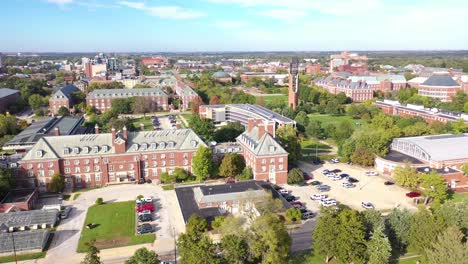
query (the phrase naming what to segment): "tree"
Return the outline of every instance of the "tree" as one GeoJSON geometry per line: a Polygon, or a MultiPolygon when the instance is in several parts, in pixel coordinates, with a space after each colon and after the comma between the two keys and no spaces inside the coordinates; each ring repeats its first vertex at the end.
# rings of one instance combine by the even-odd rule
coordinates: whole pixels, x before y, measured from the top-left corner
{"type": "Polygon", "coordinates": [[[69,116],[70,114],[70,112],[68,108],[64,106],[61,106],[58,111],[58,115],[61,116],[69,116]]]}
{"type": "Polygon", "coordinates": [[[113,98],[111,105],[111,109],[117,113],[118,114],[126,113],[130,113],[131,112],[134,98],[115,98],[114,100],[113,98]]]}
{"type": "Polygon", "coordinates": [[[461,168],[462,171],[464,172],[465,176],[468,176],[468,164],[464,164],[461,168]]]}
{"type": "Polygon", "coordinates": [[[245,131],[245,127],[239,122],[232,122],[215,131],[214,136],[214,140],[217,142],[234,142],[238,136],[244,132],[245,131]]]}
{"type": "Polygon", "coordinates": [[[403,167],[396,167],[393,173],[393,176],[397,184],[398,184],[404,187],[408,187],[412,189],[413,189],[417,188],[420,182],[420,176],[418,172],[408,164],[404,164],[406,165],[403,167]]]}
{"type": "Polygon", "coordinates": [[[220,98],[218,96],[214,96],[210,98],[209,104],[211,105],[215,105],[220,104],[220,98]]]}
{"type": "Polygon", "coordinates": [[[306,132],[308,136],[313,137],[320,138],[322,135],[321,121],[312,120],[311,119],[307,127],[306,128],[306,132]]]}
{"type": "Polygon", "coordinates": [[[301,131],[305,131],[305,129],[308,125],[309,121],[309,119],[307,115],[304,111],[301,111],[296,115],[295,120],[300,128],[301,131]]]}
{"type": "Polygon", "coordinates": [[[455,226],[462,230],[468,230],[468,218],[466,217],[468,214],[468,202],[466,201],[458,202],[453,200],[449,200],[444,203],[441,207],[437,209],[435,213],[436,213],[437,217],[443,220],[445,226],[455,226]]]}
{"type": "Polygon", "coordinates": [[[253,172],[251,167],[249,167],[245,166],[241,174],[237,175],[236,178],[242,180],[246,180],[253,179],[253,172]]]}
{"type": "Polygon", "coordinates": [[[336,128],[336,129],[332,135],[333,139],[340,144],[340,142],[341,142],[350,138],[354,131],[354,129],[350,121],[343,121],[341,122],[340,122],[336,128]]]}
{"type": "Polygon", "coordinates": [[[177,241],[178,250],[180,254],[180,264],[209,264],[213,263],[216,264],[220,262],[216,257],[216,252],[215,254],[216,247],[211,240],[205,233],[207,229],[207,224],[205,219],[203,219],[196,215],[192,215],[189,219],[186,226],[186,232],[181,234],[177,241]]]}
{"type": "Polygon", "coordinates": [[[438,174],[434,169],[431,173],[427,174],[423,174],[420,176],[421,184],[421,185],[424,189],[424,194],[434,199],[434,201],[438,204],[443,203],[448,197],[448,191],[447,184],[444,179],[442,175],[438,174]]]}
{"type": "Polygon", "coordinates": [[[411,225],[412,221],[412,215],[407,209],[403,209],[403,210],[395,208],[387,217],[385,221],[385,226],[386,232],[394,250],[398,253],[404,253],[409,243],[410,238],[409,234],[410,234],[411,225]]]}
{"type": "Polygon", "coordinates": [[[223,255],[223,259],[225,263],[242,264],[248,262],[249,252],[249,247],[245,239],[237,235],[231,234],[226,235],[222,238],[220,247],[221,247],[223,255]]]}
{"type": "Polygon", "coordinates": [[[270,213],[256,218],[252,224],[251,229],[251,240],[249,244],[253,257],[260,259],[262,263],[285,263],[287,259],[291,244],[291,240],[284,224],[277,215],[270,213]]]}
{"type": "Polygon", "coordinates": [[[301,147],[299,139],[297,135],[297,131],[296,130],[293,126],[289,125],[285,125],[280,127],[276,130],[276,135],[281,144],[289,154],[288,159],[290,162],[294,163],[299,160],[300,160],[301,156],[301,147]]]}
{"type": "Polygon", "coordinates": [[[143,247],[136,250],[133,256],[129,259],[125,261],[125,264],[153,264],[160,263],[159,257],[158,256],[155,251],[151,250],[146,249],[148,248],[143,247]]]}
{"type": "Polygon", "coordinates": [[[38,110],[44,103],[44,99],[41,95],[37,94],[33,94],[29,97],[28,102],[30,106],[31,106],[33,110],[38,110]]]}
{"type": "Polygon", "coordinates": [[[95,204],[96,205],[100,205],[104,204],[103,199],[104,198],[100,197],[96,199],[95,204]]]}
{"type": "Polygon", "coordinates": [[[187,179],[188,177],[188,173],[182,168],[175,168],[173,174],[173,178],[174,176],[177,181],[183,181],[187,179]]]}
{"type": "Polygon", "coordinates": [[[49,183],[47,187],[50,192],[56,192],[54,193],[62,192],[65,187],[65,179],[62,175],[58,174],[54,174],[49,183]]]}
{"type": "Polygon", "coordinates": [[[223,225],[224,221],[227,218],[224,216],[216,216],[214,220],[211,222],[211,226],[214,230],[218,229],[223,225]]]}
{"type": "Polygon", "coordinates": [[[364,216],[364,221],[366,228],[366,238],[369,238],[374,231],[379,228],[383,228],[384,226],[384,222],[382,218],[382,216],[380,212],[376,210],[366,210],[362,212],[363,218],[364,216]]]}
{"type": "Polygon", "coordinates": [[[200,146],[197,151],[195,155],[192,158],[192,162],[193,172],[195,175],[198,181],[202,181],[209,177],[209,176],[213,176],[215,174],[216,170],[215,166],[212,160],[211,149],[207,147],[201,146],[200,146]]]}
{"type": "Polygon", "coordinates": [[[429,247],[425,249],[425,253],[427,257],[428,263],[433,264],[440,264],[463,263],[467,263],[468,259],[468,244],[464,239],[464,235],[458,228],[454,227],[449,227],[437,237],[437,240],[431,243],[429,247]]]}
{"type": "Polygon", "coordinates": [[[368,264],[382,264],[389,263],[390,258],[392,249],[389,240],[382,230],[382,227],[378,227],[372,234],[370,239],[367,244],[368,264]]]}
{"type": "Polygon", "coordinates": [[[359,164],[365,166],[372,166],[374,163],[375,157],[373,153],[366,148],[364,147],[358,147],[360,148],[356,148],[356,149],[351,156],[351,161],[356,164],[359,164]]]}
{"type": "Polygon", "coordinates": [[[339,224],[336,229],[340,229],[336,237],[336,257],[340,262],[345,263],[363,263],[366,258],[366,252],[365,229],[364,222],[361,215],[357,211],[345,208],[339,212],[339,224]]]}
{"type": "Polygon", "coordinates": [[[288,176],[287,183],[290,184],[298,184],[304,182],[304,176],[302,171],[298,168],[293,168],[293,169],[289,171],[288,176]]]}
{"type": "Polygon", "coordinates": [[[274,198],[270,192],[269,195],[265,196],[262,200],[256,202],[256,208],[260,214],[276,213],[284,210],[283,202],[279,199],[274,198]]]}
{"type": "Polygon", "coordinates": [[[298,208],[292,207],[288,209],[287,209],[285,213],[285,217],[290,221],[296,221],[301,220],[302,216],[302,215],[301,211],[298,208]]]}
{"type": "Polygon", "coordinates": [[[410,248],[420,253],[424,253],[424,249],[434,241],[435,241],[438,235],[443,227],[443,223],[437,218],[427,209],[421,206],[418,211],[414,215],[411,223],[410,234],[410,248]]]}
{"type": "Polygon", "coordinates": [[[0,197],[2,197],[2,198],[11,190],[15,187],[15,179],[13,173],[10,169],[0,168],[0,197]]]}
{"type": "Polygon", "coordinates": [[[245,162],[243,158],[243,157],[236,153],[229,153],[225,154],[223,159],[219,168],[219,175],[225,177],[234,177],[241,174],[243,170],[245,167],[245,162]]]}
{"type": "Polygon", "coordinates": [[[136,97],[132,105],[132,109],[134,113],[143,114],[149,113],[150,112],[154,109],[152,100],[150,98],[144,97],[136,97]]]}
{"type": "Polygon", "coordinates": [[[175,175],[174,174],[170,175],[170,174],[166,172],[162,172],[164,173],[161,173],[160,178],[162,183],[166,184],[173,183],[176,181],[175,175]]]}
{"type": "Polygon", "coordinates": [[[86,242],[87,250],[86,256],[85,257],[81,264],[101,264],[101,261],[99,255],[98,255],[100,251],[95,246],[95,240],[91,240],[90,242],[86,242]]]}
{"type": "Polygon", "coordinates": [[[192,115],[191,119],[189,121],[189,127],[193,129],[195,133],[201,136],[207,140],[212,140],[215,129],[215,128],[211,120],[209,119],[204,118],[200,118],[200,116],[196,115],[192,115]]]}
{"type": "Polygon", "coordinates": [[[318,255],[325,256],[325,262],[328,263],[332,257],[336,256],[337,248],[337,242],[336,238],[339,232],[338,228],[339,222],[338,215],[337,211],[329,208],[322,208],[321,212],[321,216],[317,220],[316,226],[313,232],[314,250],[315,254],[318,255]]]}

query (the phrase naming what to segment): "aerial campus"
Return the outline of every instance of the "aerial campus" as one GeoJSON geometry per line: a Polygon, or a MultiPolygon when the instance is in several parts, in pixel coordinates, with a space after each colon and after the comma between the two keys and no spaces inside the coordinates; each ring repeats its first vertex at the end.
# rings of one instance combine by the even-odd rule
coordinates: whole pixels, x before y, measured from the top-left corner
{"type": "MultiPolygon", "coordinates": [[[[18,45],[11,39],[0,44],[0,263],[124,263],[128,264],[171,263],[206,264],[217,263],[312,263],[468,263],[468,51],[460,49],[468,40],[462,36],[453,46],[432,46],[403,30],[401,34],[419,45],[388,47],[376,40],[345,38],[346,44],[328,48],[322,41],[309,48],[287,44],[272,35],[249,31],[247,26],[273,19],[284,37],[293,36],[281,26],[297,30],[297,17],[317,11],[308,1],[301,1],[304,11],[285,3],[275,3],[208,0],[190,7],[154,6],[149,2],[47,0],[35,2],[21,12],[13,2],[0,5],[21,16],[49,17],[51,31],[26,37],[18,33],[24,24],[12,25],[11,38],[31,43],[18,45]],[[211,37],[188,44],[169,33],[164,40],[139,45],[144,39],[131,33],[138,42],[106,43],[74,37],[65,40],[55,36],[64,29],[58,22],[67,14],[87,25],[86,18],[95,23],[100,19],[126,17],[128,23],[164,23],[201,33],[190,21],[231,8],[246,16],[246,23],[214,22],[218,29],[246,32],[241,38],[229,38],[233,43],[219,42],[211,37]],[[253,8],[261,9],[270,6],[277,8],[255,20],[253,8]],[[274,40],[271,47],[262,38],[274,40]]],[[[116,36],[112,29],[107,33],[89,26],[89,33],[116,36]]],[[[430,5],[409,4],[408,8],[421,8],[436,12],[430,5]]],[[[378,13],[385,7],[377,5],[365,9],[378,13]]],[[[297,41],[308,43],[308,38],[297,36],[297,41]]],[[[445,14],[451,10],[442,8],[436,13],[445,14]]],[[[333,22],[344,15],[333,13],[333,22]]],[[[189,38],[202,38],[187,32],[189,38]]]]}

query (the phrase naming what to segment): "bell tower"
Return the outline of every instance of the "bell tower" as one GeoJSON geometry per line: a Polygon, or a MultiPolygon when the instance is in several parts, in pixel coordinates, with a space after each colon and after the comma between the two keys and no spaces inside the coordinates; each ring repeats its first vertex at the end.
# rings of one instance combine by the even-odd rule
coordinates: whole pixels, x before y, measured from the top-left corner
{"type": "Polygon", "coordinates": [[[299,88],[299,78],[298,80],[299,74],[298,70],[299,64],[299,60],[297,57],[293,57],[290,64],[289,71],[289,79],[288,106],[294,110],[295,110],[298,104],[299,88]]]}

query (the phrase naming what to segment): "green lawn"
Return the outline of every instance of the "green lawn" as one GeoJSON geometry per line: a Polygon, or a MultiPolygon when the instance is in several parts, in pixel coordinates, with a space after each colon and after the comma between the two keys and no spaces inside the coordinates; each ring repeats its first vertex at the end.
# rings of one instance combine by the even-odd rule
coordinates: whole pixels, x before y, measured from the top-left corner
{"type": "Polygon", "coordinates": [[[120,202],[91,206],[88,210],[82,233],[79,242],[77,252],[85,252],[86,248],[85,243],[94,239],[96,240],[96,246],[100,249],[109,248],[132,245],[146,243],[152,243],[155,239],[155,234],[136,235],[135,233],[136,229],[135,224],[136,217],[134,208],[135,204],[133,200],[126,202],[120,202]],[[98,226],[92,229],[85,228],[88,223],[98,224],[98,226]]]}
{"type": "Polygon", "coordinates": [[[174,190],[174,184],[170,184],[168,185],[164,185],[163,184],[162,189],[166,191],[169,190],[174,190]]]}
{"type": "Polygon", "coordinates": [[[143,123],[145,127],[145,131],[153,131],[154,129],[151,119],[149,115],[145,116],[147,117],[144,117],[132,119],[133,126],[138,130],[139,130],[141,122],[142,123],[143,123]]]}
{"type": "Polygon", "coordinates": [[[322,128],[325,128],[329,123],[337,125],[339,123],[343,121],[350,121],[355,129],[359,129],[366,126],[367,122],[363,120],[359,119],[354,119],[350,116],[342,115],[344,116],[336,116],[325,114],[319,114],[313,113],[315,114],[310,114],[308,115],[310,120],[316,120],[321,122],[322,124],[322,128]]]}
{"type": "Polygon", "coordinates": [[[455,202],[461,202],[465,200],[468,201],[468,193],[458,193],[452,192],[454,193],[450,193],[451,199],[452,200],[455,202]]]}
{"type": "Polygon", "coordinates": [[[274,101],[275,102],[282,102],[286,104],[287,104],[288,98],[288,96],[286,95],[265,95],[267,96],[262,96],[263,99],[265,104],[266,104],[270,103],[274,101]]]}
{"type": "Polygon", "coordinates": [[[312,138],[303,138],[305,139],[301,140],[301,147],[304,148],[310,148],[314,150],[315,152],[315,148],[316,146],[318,150],[328,150],[332,148],[328,145],[318,142],[316,139],[312,138]]]}
{"type": "MultiPolygon", "coordinates": [[[[46,256],[46,252],[38,252],[40,253],[23,254],[17,255],[17,259],[18,261],[29,260],[33,260],[43,258],[46,256]]],[[[14,262],[15,260],[14,255],[10,255],[8,256],[4,256],[0,257],[0,263],[7,263],[14,262]]]]}

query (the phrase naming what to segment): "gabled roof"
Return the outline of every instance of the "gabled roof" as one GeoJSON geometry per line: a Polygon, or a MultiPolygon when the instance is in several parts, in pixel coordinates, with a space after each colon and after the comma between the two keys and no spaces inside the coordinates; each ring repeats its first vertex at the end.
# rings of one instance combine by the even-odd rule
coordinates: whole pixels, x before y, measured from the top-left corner
{"type": "Polygon", "coordinates": [[[431,86],[461,86],[455,81],[454,81],[452,77],[448,75],[439,75],[435,74],[430,77],[420,85],[431,86]]]}
{"type": "Polygon", "coordinates": [[[75,86],[76,85],[70,84],[69,84],[61,88],[57,91],[55,92],[54,96],[62,96],[66,97],[70,99],[73,93],[75,92],[79,92],[81,90],[75,86]]]}
{"type": "Polygon", "coordinates": [[[237,137],[237,141],[241,143],[245,146],[252,152],[256,155],[259,156],[275,155],[288,154],[276,140],[269,134],[265,132],[264,135],[259,138],[259,131],[258,127],[253,127],[250,131],[246,131],[237,137]]]}
{"type": "Polygon", "coordinates": [[[136,89],[97,89],[88,94],[87,99],[102,98],[125,98],[129,97],[148,96],[167,96],[167,95],[164,91],[159,88],[140,88],[136,89]]]}

